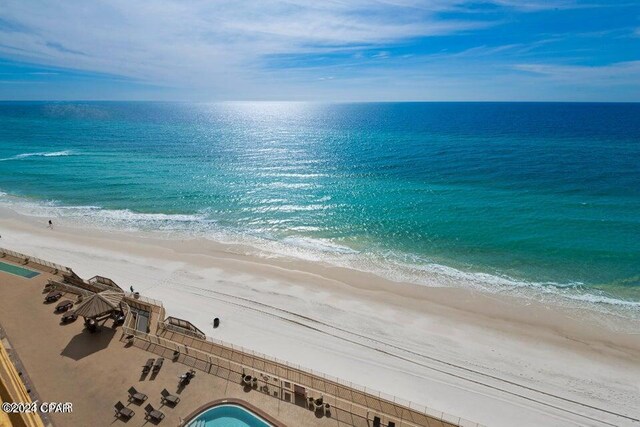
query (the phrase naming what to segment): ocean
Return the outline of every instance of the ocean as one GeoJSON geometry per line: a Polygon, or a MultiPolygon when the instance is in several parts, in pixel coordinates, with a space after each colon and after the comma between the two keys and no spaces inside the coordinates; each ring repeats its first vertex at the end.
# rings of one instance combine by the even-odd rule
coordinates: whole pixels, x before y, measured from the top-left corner
{"type": "Polygon", "coordinates": [[[187,235],[250,245],[268,254],[298,257],[370,271],[390,278],[426,285],[469,285],[488,291],[521,292],[636,312],[640,309],[640,104],[552,103],[365,103],[343,104],[286,103],[227,103],[215,104],[120,102],[0,102],[0,203],[26,214],[110,229],[157,231],[167,238],[187,235]]]}

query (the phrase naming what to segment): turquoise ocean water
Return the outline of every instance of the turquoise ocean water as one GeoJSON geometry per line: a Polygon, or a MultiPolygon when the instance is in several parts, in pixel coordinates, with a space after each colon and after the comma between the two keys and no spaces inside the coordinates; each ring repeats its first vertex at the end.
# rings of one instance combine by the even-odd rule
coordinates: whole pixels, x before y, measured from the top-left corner
{"type": "Polygon", "coordinates": [[[163,231],[168,236],[187,233],[219,240],[251,243],[281,253],[374,271],[395,279],[431,285],[435,279],[461,281],[487,289],[509,287],[563,296],[597,304],[640,310],[640,104],[448,103],[316,104],[294,103],[241,103],[217,104],[159,103],[3,103],[0,107],[0,202],[32,215],[72,218],[102,227],[163,231]]]}

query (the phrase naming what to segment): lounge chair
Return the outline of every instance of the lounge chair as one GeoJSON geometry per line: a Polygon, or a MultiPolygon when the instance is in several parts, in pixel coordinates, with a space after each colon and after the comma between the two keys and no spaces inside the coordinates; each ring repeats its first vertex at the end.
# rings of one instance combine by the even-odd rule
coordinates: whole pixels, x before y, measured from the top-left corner
{"type": "Polygon", "coordinates": [[[132,386],[128,391],[129,395],[129,401],[134,400],[140,402],[146,401],[148,397],[147,396],[146,394],[138,392],[135,388],[135,387],[132,386]]]}
{"type": "Polygon", "coordinates": [[[146,413],[146,417],[144,417],[148,419],[150,418],[158,421],[162,420],[165,416],[162,412],[155,409],[153,407],[151,404],[147,404],[145,408],[146,413]]]}
{"type": "Polygon", "coordinates": [[[161,391],[162,396],[161,400],[168,403],[175,405],[180,402],[180,398],[178,396],[172,395],[169,392],[166,388],[161,391]]]}
{"type": "Polygon", "coordinates": [[[192,378],[194,378],[196,373],[195,370],[192,369],[188,371],[180,376],[179,377],[179,384],[181,385],[185,385],[189,383],[192,378]]]}
{"type": "Polygon", "coordinates": [[[165,359],[161,357],[156,360],[154,365],[153,366],[153,372],[156,373],[160,370],[163,364],[164,360],[165,359]]]}
{"type": "Polygon", "coordinates": [[[116,417],[121,417],[130,418],[134,416],[135,412],[132,410],[124,406],[124,404],[120,401],[119,401],[114,405],[116,412],[116,417]]]}
{"type": "Polygon", "coordinates": [[[73,302],[69,300],[63,300],[56,305],[55,311],[58,312],[62,312],[66,311],[72,307],[73,307],[73,302]]]}
{"type": "Polygon", "coordinates": [[[61,322],[64,323],[68,323],[76,320],[78,316],[77,315],[75,312],[76,311],[67,311],[61,318],[61,322]]]}
{"type": "Polygon", "coordinates": [[[143,373],[148,373],[151,369],[153,367],[154,361],[156,359],[151,358],[147,360],[147,361],[143,367],[143,373]]]}
{"type": "Polygon", "coordinates": [[[62,293],[60,291],[54,290],[55,291],[51,291],[45,298],[45,301],[49,302],[53,302],[56,301],[62,297],[62,293]]]}

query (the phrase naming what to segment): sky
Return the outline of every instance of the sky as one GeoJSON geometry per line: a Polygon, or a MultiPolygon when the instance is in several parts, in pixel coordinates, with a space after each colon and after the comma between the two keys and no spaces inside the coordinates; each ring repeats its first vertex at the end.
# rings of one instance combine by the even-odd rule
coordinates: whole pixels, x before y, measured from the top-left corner
{"type": "Polygon", "coordinates": [[[0,100],[134,100],[217,101],[242,100],[360,101],[640,101],[640,0],[378,0],[108,0],[68,0],[64,1],[28,0],[0,0],[0,100]]]}

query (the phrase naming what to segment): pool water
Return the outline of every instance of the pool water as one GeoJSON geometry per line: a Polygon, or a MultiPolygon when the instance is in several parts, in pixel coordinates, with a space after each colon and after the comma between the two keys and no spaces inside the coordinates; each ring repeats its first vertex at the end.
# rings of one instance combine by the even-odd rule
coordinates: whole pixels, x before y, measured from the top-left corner
{"type": "Polygon", "coordinates": [[[28,278],[32,278],[40,274],[35,271],[24,268],[10,264],[2,262],[0,262],[0,271],[2,271],[22,277],[28,278]]]}
{"type": "Polygon", "coordinates": [[[232,404],[219,405],[207,410],[199,415],[188,424],[188,427],[273,427],[271,424],[241,406],[232,404]]]}

